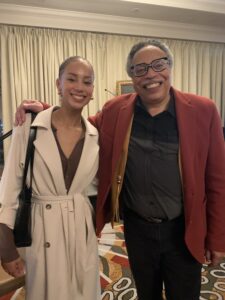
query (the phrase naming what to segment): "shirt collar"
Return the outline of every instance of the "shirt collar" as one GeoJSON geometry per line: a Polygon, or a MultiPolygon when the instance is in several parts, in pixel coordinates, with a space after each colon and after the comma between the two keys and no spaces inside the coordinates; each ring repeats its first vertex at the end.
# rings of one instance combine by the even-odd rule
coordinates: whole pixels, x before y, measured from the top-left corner
{"type": "MultiPolygon", "coordinates": [[[[175,119],[176,117],[175,100],[173,93],[170,93],[170,98],[168,107],[165,111],[172,115],[175,119]]],[[[138,110],[138,108],[142,110],[145,110],[146,112],[146,109],[141,100],[141,97],[138,95],[136,99],[136,103],[135,106],[138,110]]]]}

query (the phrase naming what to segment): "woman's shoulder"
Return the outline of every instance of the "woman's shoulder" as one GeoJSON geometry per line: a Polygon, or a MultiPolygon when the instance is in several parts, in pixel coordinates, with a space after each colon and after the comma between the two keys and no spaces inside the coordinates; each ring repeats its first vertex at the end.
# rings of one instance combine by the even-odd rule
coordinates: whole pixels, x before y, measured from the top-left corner
{"type": "Polygon", "coordinates": [[[36,115],[35,119],[32,124],[34,126],[39,127],[50,128],[51,126],[51,120],[53,111],[59,107],[57,106],[52,106],[40,112],[36,115]]]}
{"type": "Polygon", "coordinates": [[[13,133],[16,134],[21,134],[27,131],[30,127],[32,120],[32,114],[30,113],[26,113],[26,117],[25,122],[21,125],[14,125],[13,129],[13,133]]]}
{"type": "Polygon", "coordinates": [[[26,116],[25,122],[21,125],[14,125],[12,132],[11,144],[13,145],[13,144],[18,146],[20,144],[26,143],[28,139],[31,122],[32,122],[31,113],[27,113],[26,116]]]}

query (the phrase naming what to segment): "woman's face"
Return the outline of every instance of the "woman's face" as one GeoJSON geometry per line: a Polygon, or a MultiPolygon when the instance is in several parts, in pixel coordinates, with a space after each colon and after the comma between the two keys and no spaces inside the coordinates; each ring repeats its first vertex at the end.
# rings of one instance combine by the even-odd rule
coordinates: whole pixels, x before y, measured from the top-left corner
{"type": "Polygon", "coordinates": [[[56,83],[59,93],[61,96],[62,105],[76,110],[82,110],[84,106],[88,104],[92,97],[93,90],[94,86],[93,84],[94,78],[93,70],[91,66],[85,60],[79,59],[69,63],[65,68],[62,74],[59,79],[57,79],[56,83]]]}

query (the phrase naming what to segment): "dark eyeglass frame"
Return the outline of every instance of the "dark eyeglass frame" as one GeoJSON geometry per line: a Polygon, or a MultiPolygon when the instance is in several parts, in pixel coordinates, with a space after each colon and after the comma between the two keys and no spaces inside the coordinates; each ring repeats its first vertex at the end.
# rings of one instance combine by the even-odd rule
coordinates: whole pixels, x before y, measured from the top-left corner
{"type": "Polygon", "coordinates": [[[148,73],[149,68],[151,68],[156,72],[160,72],[166,69],[167,65],[169,66],[170,65],[170,61],[168,57],[161,57],[163,58],[159,58],[154,60],[149,64],[141,63],[142,64],[132,65],[130,69],[132,73],[135,77],[141,77],[148,73]],[[163,68],[159,70],[154,68],[155,63],[160,62],[158,61],[162,61],[160,60],[165,61],[165,66],[163,66],[163,68]],[[139,74],[138,76],[135,72],[135,67],[137,66],[141,66],[145,67],[145,69],[141,75],[139,74]]]}

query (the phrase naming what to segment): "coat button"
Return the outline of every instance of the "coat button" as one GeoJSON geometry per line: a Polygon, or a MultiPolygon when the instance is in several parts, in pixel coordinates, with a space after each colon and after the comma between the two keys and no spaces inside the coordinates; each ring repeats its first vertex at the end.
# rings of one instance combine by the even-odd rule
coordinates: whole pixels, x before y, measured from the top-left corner
{"type": "Polygon", "coordinates": [[[2,205],[0,202],[0,207],[1,209],[2,205]]]}
{"type": "Polygon", "coordinates": [[[45,242],[44,246],[46,247],[44,248],[49,248],[50,247],[50,243],[49,242],[45,242]]]}
{"type": "Polygon", "coordinates": [[[51,209],[52,205],[51,207],[51,204],[47,204],[46,207],[46,209],[51,209]]]}
{"type": "Polygon", "coordinates": [[[121,184],[122,178],[120,175],[117,177],[117,184],[121,184]]]}

